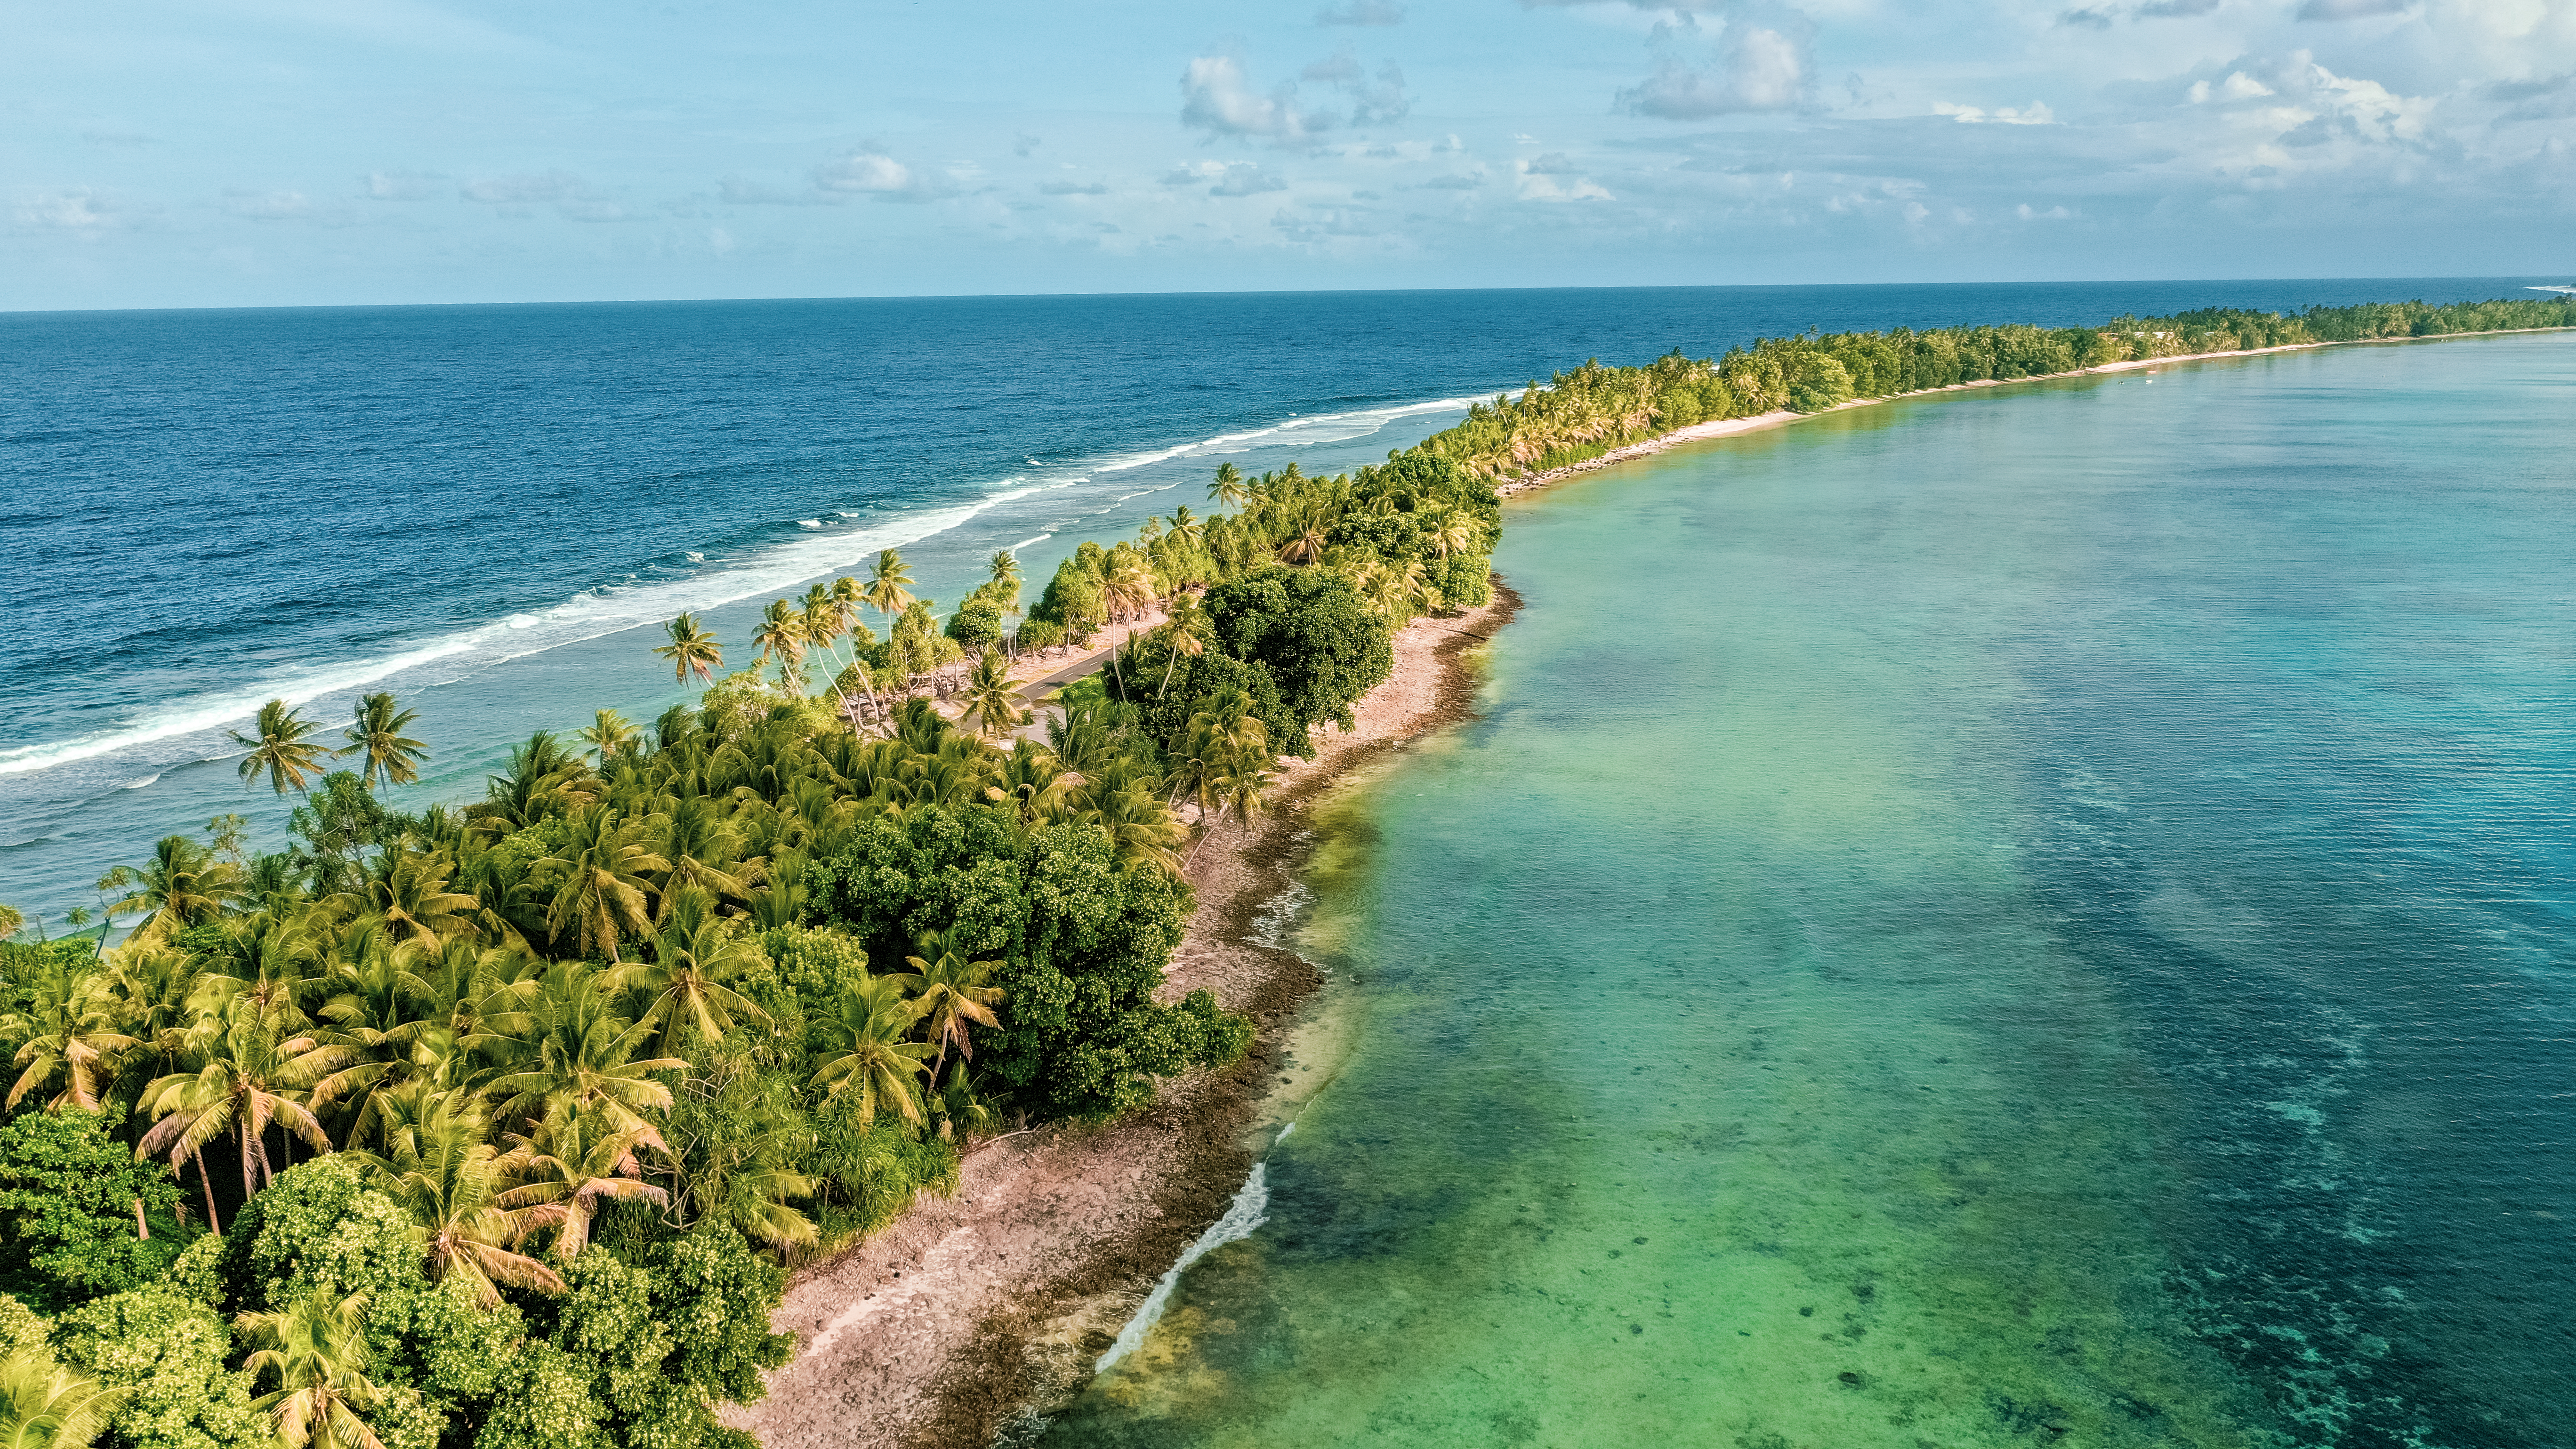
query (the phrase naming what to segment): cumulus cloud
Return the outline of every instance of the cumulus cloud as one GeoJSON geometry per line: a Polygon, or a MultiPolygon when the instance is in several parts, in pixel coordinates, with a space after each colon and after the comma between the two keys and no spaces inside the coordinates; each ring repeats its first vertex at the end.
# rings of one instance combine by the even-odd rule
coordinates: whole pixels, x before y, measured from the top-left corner
{"type": "Polygon", "coordinates": [[[900,162],[875,143],[869,141],[814,169],[812,181],[819,191],[837,196],[864,195],[887,202],[923,202],[954,194],[954,189],[942,179],[900,162]]]}
{"type": "Polygon", "coordinates": [[[1077,183],[1069,181],[1056,181],[1042,184],[1039,188],[1041,194],[1056,196],[1082,195],[1095,196],[1108,194],[1109,187],[1101,183],[1077,183]]]}
{"type": "Polygon", "coordinates": [[[32,195],[13,208],[14,219],[21,228],[85,234],[95,234],[134,224],[139,218],[134,208],[95,188],[81,187],[32,195]]]}
{"type": "Polygon", "coordinates": [[[2107,5],[2067,11],[2059,17],[2059,24],[2107,30],[2120,19],[2138,20],[2189,18],[2210,14],[2218,9],[2224,0],[2152,0],[2124,11],[2107,5]]]}
{"type": "Polygon", "coordinates": [[[1317,12],[1316,24],[1320,26],[1392,26],[1401,24],[1405,17],[1405,8],[1394,0],[1352,0],[1339,8],[1326,8],[1317,12]]]}
{"type": "Polygon", "coordinates": [[[442,192],[448,178],[440,174],[403,171],[373,171],[361,179],[360,196],[366,200],[407,202],[426,200],[442,192]]]}
{"type": "Polygon", "coordinates": [[[1578,173],[1578,168],[1562,153],[1550,153],[1540,157],[1516,162],[1517,179],[1515,193],[1522,201],[1569,202],[1612,199],[1612,192],[1578,173]]]}
{"type": "Polygon", "coordinates": [[[1941,103],[1933,105],[1933,114],[1948,117],[1962,124],[2052,125],[2056,123],[2050,108],[2043,102],[2034,101],[2029,106],[2021,108],[2002,107],[1991,110],[1970,106],[1941,103]]]}
{"type": "Polygon", "coordinates": [[[1793,110],[1806,103],[1813,83],[1811,28],[1793,11],[1762,22],[1740,17],[1728,20],[1713,57],[1697,58],[1699,26],[1685,15],[1681,22],[1658,24],[1649,45],[1659,53],[1652,71],[1641,85],[1619,91],[1614,104],[1623,112],[1662,119],[1694,120],[1729,114],[1793,110]]]}
{"type": "Polygon", "coordinates": [[[1442,175],[1416,184],[1422,188],[1437,189],[1474,190],[1482,185],[1484,179],[1480,175],[1462,174],[1442,175]]]}
{"type": "Polygon", "coordinates": [[[1186,127],[1207,131],[1210,135],[1265,139],[1282,143],[1294,142],[1331,128],[1334,117],[1298,109],[1294,84],[1284,84],[1265,94],[1254,89],[1237,58],[1228,54],[1192,58],[1180,82],[1184,99],[1180,122],[1186,127]]]}
{"type": "Polygon", "coordinates": [[[274,221],[302,219],[312,215],[313,208],[309,198],[300,191],[288,190],[255,191],[234,188],[223,193],[220,204],[225,212],[234,216],[257,221],[274,221]]]}
{"type": "Polygon", "coordinates": [[[606,190],[571,172],[561,170],[497,177],[470,182],[460,188],[460,196],[466,200],[495,206],[503,216],[528,216],[536,206],[549,206],[566,219],[585,222],[616,222],[630,219],[630,213],[606,190]]]}
{"type": "Polygon", "coordinates": [[[1301,72],[1301,80],[1330,84],[1354,102],[1349,122],[1357,127],[1400,120],[1410,109],[1401,72],[1391,61],[1382,66],[1372,80],[1353,47],[1344,45],[1331,56],[1310,64],[1301,72]]]}

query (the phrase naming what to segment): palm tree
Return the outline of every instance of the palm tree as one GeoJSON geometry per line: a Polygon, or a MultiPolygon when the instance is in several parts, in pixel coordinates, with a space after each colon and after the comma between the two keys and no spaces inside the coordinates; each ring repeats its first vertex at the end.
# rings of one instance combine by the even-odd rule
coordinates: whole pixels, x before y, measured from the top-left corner
{"type": "Polygon", "coordinates": [[[347,1047],[325,1047],[304,1036],[282,1039],[247,996],[230,1000],[200,1027],[196,1048],[206,1059],[199,1071],[162,1076],[145,1089],[139,1108],[156,1123],[137,1143],[136,1157],[157,1156],[176,1162],[229,1130],[237,1137],[245,1200],[267,1181],[270,1171],[263,1138],[273,1120],[323,1152],[332,1150],[332,1142],[312,1113],[292,1096],[350,1060],[355,1053],[347,1047]]]}
{"type": "Polygon", "coordinates": [[[427,754],[423,743],[402,734],[417,719],[417,711],[400,709],[393,693],[371,693],[357,701],[354,724],[343,733],[351,744],[335,752],[338,756],[362,755],[360,781],[369,788],[412,784],[418,779],[417,764],[427,754]]]}
{"type": "Polygon", "coordinates": [[[149,913],[136,936],[155,940],[183,928],[209,922],[242,895],[241,872],[186,836],[172,835],[157,842],[152,860],[139,869],[121,867],[102,879],[102,886],[131,889],[131,893],[107,907],[110,917],[141,911],[149,913]]]}
{"type": "Polygon", "coordinates": [[[64,1087],[47,1104],[48,1111],[67,1105],[94,1111],[100,1107],[100,1090],[115,1074],[117,1057],[141,1043],[121,1030],[115,1001],[92,962],[72,963],[57,955],[46,959],[27,986],[27,1004],[0,1021],[0,1035],[23,1040],[11,1063],[24,1069],[9,1092],[5,1106],[13,1110],[27,1094],[61,1079],[64,1087]]]}
{"type": "Polygon", "coordinates": [[[907,590],[913,581],[899,551],[890,548],[881,551],[872,569],[870,582],[864,591],[865,601],[891,621],[911,605],[914,596],[907,590]]]}
{"type": "Polygon", "coordinates": [[[782,679],[786,678],[789,670],[800,668],[807,641],[804,616],[784,600],[774,600],[765,610],[762,621],[753,631],[753,642],[759,646],[755,667],[776,658],[782,664],[782,679]]]}
{"type": "Polygon", "coordinates": [[[930,1077],[935,1082],[949,1045],[955,1045],[964,1059],[972,1060],[968,1023],[998,1028],[999,1022],[991,1008],[1004,1000],[1004,989],[986,984],[1002,963],[994,961],[969,962],[948,949],[942,934],[926,931],[916,943],[922,954],[905,958],[913,970],[891,978],[913,993],[932,1038],[941,1044],[930,1077]]]}
{"type": "Polygon", "coordinates": [[[307,789],[308,780],[324,773],[324,747],[305,741],[321,727],[304,720],[281,699],[271,699],[258,710],[255,737],[230,731],[231,740],[251,750],[239,767],[240,778],[247,784],[266,772],[276,794],[282,795],[290,785],[301,792],[307,789]]]}
{"type": "Polygon", "coordinates": [[[713,1041],[730,1033],[737,1017],[773,1028],[769,1014],[726,982],[765,958],[757,944],[737,933],[732,924],[715,916],[713,898],[697,887],[682,889],[653,941],[653,961],[625,967],[618,975],[621,986],[653,998],[640,1024],[660,1027],[659,1050],[671,1055],[683,1023],[694,1026],[701,1037],[713,1041]]]}
{"type": "Polygon", "coordinates": [[[1172,536],[1194,546],[1204,537],[1204,522],[1193,515],[1189,507],[1184,504],[1176,507],[1170,520],[1169,531],[1172,536]]]}
{"type": "Polygon", "coordinates": [[[1214,479],[1207,491],[1208,501],[1239,510],[1252,494],[1243,482],[1240,472],[1232,462],[1223,462],[1216,470],[1214,479]]]}
{"type": "Polygon", "coordinates": [[[1320,561],[1324,554],[1329,521],[1323,509],[1317,508],[1308,513],[1298,532],[1278,549],[1278,556],[1284,562],[1294,565],[1309,565],[1320,561]]]}
{"type": "Polygon", "coordinates": [[[814,1085],[827,1087],[830,1095],[855,1092],[862,1123],[872,1122],[881,1105],[891,1105],[906,1121],[918,1123],[923,1119],[913,1079],[927,1071],[923,1059],[931,1054],[932,1047],[906,1039],[923,1012],[923,1006],[906,998],[900,977],[872,974],[856,987],[843,990],[831,1016],[818,1023],[830,1044],[822,1049],[825,1062],[812,1079],[814,1085]]]}
{"type": "Polygon", "coordinates": [[[632,754],[641,738],[641,731],[614,709],[603,709],[595,712],[594,724],[581,730],[580,736],[594,747],[601,770],[605,771],[614,758],[632,754]]]}
{"type": "Polygon", "coordinates": [[[645,872],[668,873],[669,862],[646,846],[612,806],[590,806],[574,813],[567,841],[553,854],[537,862],[532,878],[554,890],[546,918],[547,930],[560,940],[570,931],[574,948],[586,954],[597,946],[611,963],[617,962],[620,935],[642,935],[648,930],[645,872]]]}
{"type": "Polygon", "coordinates": [[[514,1215],[521,1236],[553,1228],[555,1235],[551,1251],[558,1260],[571,1260],[587,1247],[591,1226],[600,1208],[610,1201],[641,1201],[660,1208],[669,1205],[666,1190],[642,1181],[638,1147],[667,1150],[652,1128],[617,1128],[600,1114],[559,1107],[529,1136],[511,1136],[512,1149],[498,1161],[516,1184],[493,1199],[497,1207],[514,1215]]]}
{"type": "Polygon", "coordinates": [[[977,720],[977,735],[1000,739],[1027,722],[1028,712],[1020,706],[1018,686],[1009,676],[1007,666],[998,651],[987,647],[965,690],[967,704],[966,715],[977,720]]]}
{"type": "Polygon", "coordinates": [[[675,801],[667,812],[651,818],[658,831],[654,847],[666,863],[667,874],[661,884],[657,920],[667,918],[678,896],[694,888],[719,904],[727,899],[744,899],[764,872],[763,861],[742,861],[737,837],[715,804],[705,796],[693,796],[675,801]]]}
{"type": "Polygon", "coordinates": [[[1456,553],[1472,552],[1479,539],[1479,532],[1475,521],[1459,510],[1451,509],[1435,517],[1425,536],[1437,554],[1444,559],[1456,553]]]}
{"type": "Polygon", "coordinates": [[[470,934],[475,930],[473,915],[481,903],[475,896],[448,889],[455,862],[444,852],[428,853],[399,846],[382,854],[368,873],[361,890],[333,896],[329,903],[359,919],[379,922],[395,941],[422,941],[434,947],[442,941],[470,934]]]}
{"type": "Polygon", "coordinates": [[[0,1445],[8,1449],[88,1449],[131,1389],[102,1389],[98,1381],[61,1366],[40,1341],[17,1348],[0,1361],[0,1445]]]}
{"type": "Polygon", "coordinates": [[[532,1229],[527,1210],[502,1206],[495,1150],[486,1139],[488,1122],[471,1094],[450,1091],[427,1102],[416,1130],[397,1137],[388,1156],[363,1151],[350,1155],[368,1170],[375,1186],[393,1198],[412,1219],[411,1236],[424,1248],[426,1273],[434,1282],[458,1275],[485,1309],[500,1302],[496,1283],[560,1293],[566,1290],[561,1278],[538,1261],[503,1246],[521,1240],[532,1229]]]}
{"type": "Polygon", "coordinates": [[[1055,817],[1061,810],[1071,780],[1061,761],[1047,748],[1031,740],[1021,739],[997,762],[991,788],[1000,790],[1003,801],[1013,808],[1024,828],[1055,817]]]}
{"type": "Polygon", "coordinates": [[[1170,607],[1168,621],[1161,631],[1171,647],[1165,677],[1157,693],[1158,699],[1168,692],[1171,677],[1179,656],[1199,657],[1214,633],[1212,622],[1194,595],[1185,592],[1175,596],[1170,607]]]}
{"type": "Polygon", "coordinates": [[[525,1025],[516,1030],[477,1035],[475,1043],[512,1056],[509,1069],[489,1082],[487,1089],[502,1100],[492,1116],[506,1126],[539,1122],[561,1105],[602,1111],[620,1131],[650,1126],[644,1112],[667,1113],[672,1105],[671,1091],[652,1074],[688,1066],[681,1058],[639,1058],[654,1032],[652,1026],[631,1021],[616,1008],[620,993],[612,980],[577,963],[559,963],[544,973],[525,1025]]]}
{"type": "Polygon", "coordinates": [[[1113,754],[1089,771],[1070,797],[1077,819],[1103,827],[1110,833],[1121,861],[1129,866],[1152,865],[1178,877],[1183,862],[1172,847],[1185,831],[1161,798],[1153,776],[1124,755],[1113,754]]]}
{"type": "Polygon", "coordinates": [[[315,1287],[280,1312],[246,1312],[235,1319],[236,1330],[257,1348],[243,1364],[255,1383],[274,1372],[279,1387],[251,1402],[268,1411],[277,1443],[287,1449],[384,1449],[379,1438],[358,1414],[378,1404],[382,1392],[364,1374],[370,1358],[364,1326],[365,1294],[341,1297],[328,1287],[315,1287]]]}
{"type": "Polygon", "coordinates": [[[704,630],[690,612],[683,612],[665,626],[670,644],[654,649],[654,653],[673,662],[676,682],[685,683],[690,673],[695,672],[702,682],[711,680],[713,671],[722,666],[722,646],[711,632],[704,630]]]}

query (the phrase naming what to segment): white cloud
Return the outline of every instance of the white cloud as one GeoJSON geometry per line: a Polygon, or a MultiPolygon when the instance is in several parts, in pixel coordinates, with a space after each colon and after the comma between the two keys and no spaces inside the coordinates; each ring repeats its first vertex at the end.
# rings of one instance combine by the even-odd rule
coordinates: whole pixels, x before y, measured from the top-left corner
{"type": "Polygon", "coordinates": [[[131,225],[138,219],[132,208],[93,188],[82,187],[33,195],[12,208],[14,217],[20,228],[94,234],[131,225]]]}
{"type": "Polygon", "coordinates": [[[924,202],[955,194],[955,187],[942,177],[936,177],[899,161],[871,141],[815,168],[812,181],[821,192],[842,195],[869,195],[883,202],[924,202]]]}
{"type": "Polygon", "coordinates": [[[1569,202],[1612,199],[1612,192],[1579,174],[1571,161],[1560,153],[1551,153],[1534,159],[1516,162],[1517,181],[1515,194],[1524,201],[1569,202]]]}
{"type": "Polygon", "coordinates": [[[2412,0],[2307,0],[2296,16],[2301,21],[2342,21],[2398,13],[2407,8],[2412,0]]]}
{"type": "Polygon", "coordinates": [[[1262,138],[1287,144],[1331,128],[1334,117],[1298,110],[1294,84],[1283,84],[1266,95],[1254,92],[1239,60],[1229,54],[1192,58],[1180,82],[1184,101],[1180,120],[1185,127],[1204,130],[1212,135],[1262,138]]]}
{"type": "Polygon", "coordinates": [[[547,172],[490,178],[471,182],[459,189],[463,199],[496,206],[500,215],[512,217],[532,216],[534,207],[548,205],[567,220],[598,223],[625,221],[634,218],[609,192],[572,173],[560,169],[547,172]]]}
{"type": "Polygon", "coordinates": [[[1658,24],[1649,46],[1660,53],[1649,76],[1641,85],[1618,92],[1615,103],[1621,111],[1662,119],[1694,120],[1729,114],[1794,110],[1807,102],[1814,78],[1808,28],[1796,23],[1793,11],[1789,18],[1766,24],[1730,19],[1713,56],[1702,63],[1691,54],[1698,24],[1685,16],[1679,24],[1658,24]]]}
{"type": "Polygon", "coordinates": [[[2013,125],[2056,125],[2053,113],[2044,102],[2035,101],[2023,108],[2002,107],[1990,111],[1977,107],[1937,102],[1932,108],[1933,114],[1948,117],[1962,124],[1991,123],[2013,125]]]}
{"type": "Polygon", "coordinates": [[[448,178],[438,174],[403,171],[375,171],[367,174],[362,180],[360,195],[365,199],[383,201],[416,201],[428,199],[444,190],[444,185],[448,178]]]}
{"type": "Polygon", "coordinates": [[[269,221],[304,219],[312,214],[313,208],[309,198],[299,191],[289,190],[256,191],[237,189],[224,192],[220,206],[228,214],[250,220],[269,221]]]}
{"type": "Polygon", "coordinates": [[[1039,188],[1041,194],[1056,196],[1080,195],[1095,196],[1107,194],[1110,189],[1107,185],[1095,182],[1085,184],[1068,181],[1056,181],[1042,184],[1039,188]]]}

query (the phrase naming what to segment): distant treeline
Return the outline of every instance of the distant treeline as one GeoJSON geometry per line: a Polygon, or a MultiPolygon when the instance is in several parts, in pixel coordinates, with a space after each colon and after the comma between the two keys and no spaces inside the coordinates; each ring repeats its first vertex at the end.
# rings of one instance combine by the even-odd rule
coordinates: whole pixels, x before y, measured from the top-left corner
{"type": "Polygon", "coordinates": [[[1971,383],[2035,378],[2128,361],[2308,344],[2576,326],[2576,298],[2431,305],[2420,301],[2311,308],[2295,315],[2210,307],[2153,319],[2122,316],[2096,328],[2055,329],[2021,325],[1846,333],[1763,339],[1714,359],[1689,359],[1678,350],[1642,368],[1606,367],[1595,361],[1472,409],[1467,419],[1419,444],[1419,451],[1452,459],[1470,472],[1496,480],[1526,476],[1588,460],[1616,448],[1701,422],[1781,411],[1816,412],[1859,398],[1880,398],[1971,383]]]}

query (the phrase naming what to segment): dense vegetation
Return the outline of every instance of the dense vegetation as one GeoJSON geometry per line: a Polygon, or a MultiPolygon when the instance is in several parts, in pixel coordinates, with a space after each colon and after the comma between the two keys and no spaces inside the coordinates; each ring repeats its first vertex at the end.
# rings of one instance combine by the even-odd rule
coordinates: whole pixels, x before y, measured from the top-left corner
{"type": "Polygon", "coordinates": [[[717,1445],[720,1402],[753,1398],[793,1341],[767,1332],[786,1266],[856,1239],[954,1178],[963,1147],[1010,1122],[1112,1115],[1148,1099],[1155,1078],[1240,1056],[1251,1029],[1208,998],[1154,999],[1192,906],[1180,867],[1193,839],[1259,815],[1273,765],[1388,675],[1391,632],[1422,610],[1483,603],[1498,514],[1490,490],[1445,460],[1417,454],[1345,477],[1219,475],[1209,493],[1238,511],[1204,519],[1181,507],[1128,542],[1082,546],[1018,630],[1019,577],[1008,554],[941,630],[899,557],[764,611],[750,669],[722,675],[724,646],[684,614],[657,652],[704,693],[644,728],[602,711],[574,744],[542,731],[514,749],[479,801],[401,814],[381,796],[418,778],[416,717],[383,693],[362,698],[339,744],[280,700],[240,740],[244,782],[301,796],[283,850],[246,853],[240,817],[225,816],[100,879],[104,919],[94,935],[0,946],[0,1040],[15,1068],[0,1126],[1,1437],[16,1445],[215,1449],[273,1442],[388,1446],[717,1445]],[[1127,624],[1107,670],[1075,685],[1035,739],[1005,655],[1088,637],[1127,624]],[[958,692],[940,682],[971,645],[982,657],[958,692]],[[136,925],[107,950],[108,921],[136,925]]]}
{"type": "Polygon", "coordinates": [[[2312,308],[2295,315],[2208,308],[2154,319],[2117,318],[2098,328],[2052,329],[2018,325],[1817,335],[1761,340],[1713,359],[1692,360],[1677,351],[1640,368],[1607,367],[1594,362],[1474,408],[1464,422],[1421,445],[1484,478],[1517,478],[1581,462],[1628,444],[1700,422],[1788,411],[1815,412],[1847,402],[1973,383],[2031,378],[2119,362],[2300,344],[2434,336],[2471,332],[2576,326],[2576,298],[2432,305],[2420,302],[2312,308]]]}

